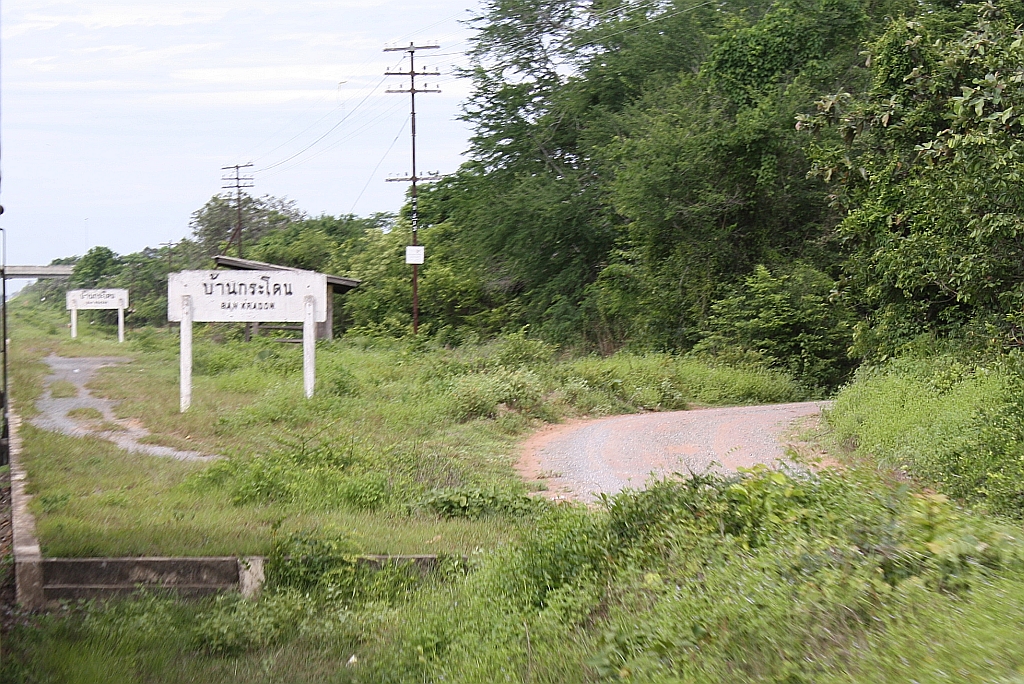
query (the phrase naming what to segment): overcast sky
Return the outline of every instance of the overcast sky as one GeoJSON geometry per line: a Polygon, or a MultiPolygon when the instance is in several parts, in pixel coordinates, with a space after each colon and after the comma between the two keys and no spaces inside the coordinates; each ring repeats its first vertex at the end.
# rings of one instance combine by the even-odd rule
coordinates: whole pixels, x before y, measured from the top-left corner
{"type": "Polygon", "coordinates": [[[408,84],[402,78],[384,78],[385,69],[402,67],[403,53],[384,53],[384,46],[439,43],[442,49],[423,52],[423,66],[440,69],[442,93],[418,96],[419,171],[452,172],[460,165],[469,131],[457,118],[469,85],[452,77],[452,65],[463,64],[468,30],[462,23],[478,9],[475,0],[335,0],[331,1],[239,0],[104,0],[73,2],[10,0],[2,4],[2,132],[1,224],[8,236],[7,264],[43,264],[103,244],[122,254],[188,236],[189,215],[220,190],[223,165],[254,162],[255,194],[292,198],[310,215],[397,211],[406,186],[384,179],[409,172],[408,95],[386,94],[384,90],[408,84]]]}

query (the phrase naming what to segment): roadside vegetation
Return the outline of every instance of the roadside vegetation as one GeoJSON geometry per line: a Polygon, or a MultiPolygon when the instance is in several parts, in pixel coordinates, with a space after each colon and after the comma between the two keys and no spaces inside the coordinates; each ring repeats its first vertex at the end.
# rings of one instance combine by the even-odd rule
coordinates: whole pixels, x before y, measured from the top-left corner
{"type": "Polygon", "coordinates": [[[49,555],[261,553],[269,557],[267,588],[256,602],[229,595],[185,604],[154,593],[111,604],[72,604],[11,631],[4,674],[10,681],[311,682],[498,681],[878,681],[1015,681],[1024,659],[1017,637],[1024,625],[1024,548],[1019,501],[989,485],[953,491],[937,474],[953,473],[953,445],[1000,445],[990,430],[992,413],[1012,417],[1019,402],[1015,357],[922,353],[864,368],[837,396],[824,431],[810,435],[845,465],[789,475],[760,468],[731,477],[701,475],[652,483],[588,507],[528,497],[541,483],[521,483],[510,468],[515,437],[548,419],[639,410],[684,408],[688,403],[789,401],[806,397],[796,382],[775,370],[713,366],[695,358],[654,354],[575,358],[522,335],[450,349],[406,340],[347,338],[318,348],[323,396],[302,400],[297,348],[273,342],[241,343],[227,327],[206,330],[197,347],[196,406],[184,418],[176,413],[176,336],[162,329],[139,330],[128,345],[114,345],[112,331],[95,326],[78,341],[26,299],[15,307],[13,334],[19,360],[18,400],[28,407],[44,374],[37,360],[49,353],[132,356],[133,362],[105,369],[92,387],[101,396],[123,397],[118,415],[143,419],[157,440],[224,455],[217,463],[188,463],[126,454],[99,439],[73,439],[27,428],[26,448],[44,548],[49,555]],[[404,565],[373,573],[355,559],[364,552],[437,552],[443,560],[426,575],[404,565]],[[973,512],[931,486],[979,507],[973,512]]]}
{"type": "Polygon", "coordinates": [[[62,284],[37,283],[13,303],[14,400],[27,417],[42,390],[45,355],[126,355],[132,361],[102,370],[91,388],[151,431],[150,442],[223,456],[210,464],[129,456],[103,441],[66,438],[25,427],[26,455],[45,554],[256,553],[268,555],[268,585],[256,602],[230,595],[186,604],[150,594],[117,603],[68,605],[13,629],[2,675],[13,682],[426,682],[1020,682],[1024,676],[1024,325],[1023,6],[1013,1],[978,4],[849,0],[581,5],[573,0],[485,2],[469,50],[472,93],[463,113],[475,130],[463,168],[421,191],[422,334],[410,336],[408,272],[402,258],[409,215],[310,217],[286,199],[215,196],[193,215],[190,237],[173,246],[121,256],[102,246],[76,258],[71,287],[130,287],[129,344],[114,345],[109,313],[83,313],[81,340],[65,338],[62,284]],[[522,482],[512,468],[516,439],[542,424],[571,417],[829,397],[835,402],[809,440],[834,465],[671,478],[585,506],[536,497],[544,482],[522,482]],[[244,344],[237,326],[199,326],[193,408],[178,415],[176,336],[166,325],[165,275],[171,270],[206,268],[227,243],[237,208],[245,215],[246,257],[360,278],[363,285],[335,303],[336,341],[318,346],[318,395],[302,400],[298,348],[268,338],[244,344]],[[442,561],[425,576],[401,565],[370,573],[355,557],[366,552],[437,552],[442,561]]]}
{"type": "Polygon", "coordinates": [[[913,354],[861,370],[851,385],[840,392],[828,417],[834,439],[858,460],[901,471],[983,511],[1024,519],[1024,362],[1019,352],[999,357],[949,352],[925,355],[913,354]]]}
{"type": "MultiPolygon", "coordinates": [[[[331,529],[344,532],[364,553],[465,553],[509,539],[536,502],[527,495],[545,483],[523,483],[514,469],[516,439],[539,425],[568,417],[685,408],[692,403],[712,405],[796,401],[808,394],[787,374],[761,366],[731,367],[665,354],[623,354],[610,357],[561,358],[552,346],[521,334],[453,349],[407,340],[350,337],[318,346],[317,393],[309,402],[302,396],[300,348],[270,339],[244,343],[236,326],[209,326],[196,336],[194,404],[185,415],[178,412],[178,344],[176,330],[148,328],[132,332],[126,345],[114,344],[108,330],[95,326],[72,342],[56,313],[38,307],[26,297],[11,306],[16,368],[14,397],[23,414],[30,417],[47,368],[41,359],[49,354],[119,356],[131,361],[102,369],[90,386],[92,393],[118,401],[119,417],[138,421],[152,432],[146,441],[223,457],[210,465],[127,453],[100,438],[75,438],[24,426],[24,457],[30,476],[42,548],[48,556],[184,555],[266,555],[277,535],[331,529]]],[[[68,394],[63,382],[48,390],[68,394]]]]}
{"type": "Polygon", "coordinates": [[[777,681],[781,682],[1016,681],[1021,668],[1020,631],[1024,626],[1024,552],[1018,527],[965,513],[942,496],[857,471],[824,471],[795,478],[760,468],[736,478],[699,477],[653,483],[644,491],[626,491],[592,508],[567,503],[534,509],[516,541],[460,559],[451,558],[425,577],[401,565],[371,574],[356,565],[352,541],[341,535],[283,536],[272,551],[267,589],[257,602],[232,595],[186,604],[153,595],[106,605],[70,605],[14,632],[10,645],[20,665],[8,664],[9,681],[141,682],[229,681],[286,682],[530,681],[545,682],[640,681],[777,681]]]}

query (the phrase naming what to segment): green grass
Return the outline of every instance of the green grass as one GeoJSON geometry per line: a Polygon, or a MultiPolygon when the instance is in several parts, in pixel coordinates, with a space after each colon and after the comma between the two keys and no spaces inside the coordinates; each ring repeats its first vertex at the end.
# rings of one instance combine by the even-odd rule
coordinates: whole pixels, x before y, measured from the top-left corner
{"type": "Polygon", "coordinates": [[[78,388],[71,382],[59,380],[54,382],[49,385],[50,396],[54,398],[72,398],[78,396],[78,388]]]}
{"type": "Polygon", "coordinates": [[[833,409],[825,414],[835,440],[857,457],[887,468],[896,468],[974,506],[1005,515],[1024,519],[1024,361],[1018,353],[983,360],[946,354],[925,358],[895,359],[879,367],[861,370],[856,381],[838,394],[833,409]]]}
{"type": "Polygon", "coordinates": [[[755,367],[736,369],[663,354],[561,360],[549,345],[517,336],[482,345],[443,350],[425,342],[350,339],[317,345],[317,395],[310,401],[302,396],[301,349],[264,340],[246,344],[237,339],[237,326],[201,326],[196,329],[193,405],[186,414],[179,413],[177,332],[168,328],[132,331],[129,344],[117,345],[109,332],[90,327],[75,341],[48,320],[57,314],[15,302],[12,316],[15,402],[24,415],[32,415],[47,367],[40,360],[49,354],[126,357],[130,362],[101,369],[89,384],[92,394],[117,400],[117,417],[139,421],[152,433],[145,441],[225,457],[215,464],[191,464],[125,453],[103,440],[64,437],[26,428],[25,451],[31,487],[50,503],[35,507],[43,552],[50,556],[264,553],[277,532],[329,528],[343,531],[367,553],[463,552],[504,542],[518,533],[519,498],[540,485],[522,482],[513,468],[517,441],[540,425],[567,417],[684,408],[689,404],[753,403],[801,399],[801,389],[785,375],[755,367]]]}
{"type": "Polygon", "coordinates": [[[99,421],[103,419],[103,414],[97,409],[89,407],[81,407],[67,411],[67,416],[72,418],[90,421],[99,421]]]}
{"type": "Polygon", "coordinates": [[[759,469],[738,482],[707,477],[697,482],[668,481],[643,492],[625,491],[598,509],[554,505],[538,513],[518,538],[501,547],[474,554],[466,570],[453,563],[424,578],[396,568],[375,574],[358,571],[331,534],[285,539],[272,550],[268,586],[258,602],[231,596],[185,603],[150,595],[104,605],[78,605],[19,624],[7,642],[7,682],[253,682],[586,682],[623,680],[649,682],[1018,682],[1024,662],[1024,546],[1018,529],[962,512],[941,497],[912,490],[855,468],[797,479],[759,469]]]}
{"type": "Polygon", "coordinates": [[[25,426],[25,456],[46,555],[257,554],[269,556],[268,586],[258,602],[231,595],[188,603],[150,595],[108,604],[72,606],[18,625],[6,643],[2,680],[16,682],[494,682],[761,682],[1020,681],[1024,659],[1024,536],[1018,526],[960,509],[941,495],[875,472],[878,465],[914,465],[948,477],[957,461],[924,456],[935,445],[995,444],[980,418],[1005,404],[1014,387],[1010,368],[983,369],[943,360],[864,373],[842,393],[830,417],[835,440],[854,449],[844,470],[789,476],[758,469],[736,481],[707,476],[619,494],[599,507],[522,503],[526,488],[510,467],[515,441],[536,426],[565,417],[710,404],[798,400],[801,390],[786,377],[756,368],[731,369],[659,354],[561,360],[547,346],[520,337],[451,351],[401,342],[345,340],[318,348],[319,396],[302,399],[295,349],[232,342],[227,328],[203,330],[197,344],[196,411],[178,415],[175,340],[166,330],[136,331],[127,354],[92,331],[74,344],[21,322],[15,327],[17,398],[29,413],[44,374],[37,360],[50,352],[130,355],[133,363],[103,370],[92,386],[97,394],[123,399],[118,416],[142,420],[154,434],[148,441],[195,447],[227,456],[213,465],[127,454],[103,440],[69,438],[25,426]],[[352,553],[466,553],[468,568],[452,561],[424,579],[397,567],[374,575],[360,571],[352,553]]]}
{"type": "Polygon", "coordinates": [[[267,555],[276,535],[305,530],[333,530],[344,534],[365,553],[468,553],[480,546],[492,546],[507,539],[516,526],[501,518],[491,521],[446,520],[435,517],[363,512],[342,509],[320,510],[288,505],[237,505],[224,493],[189,486],[189,478],[206,469],[206,465],[128,453],[103,440],[75,438],[49,433],[27,426],[23,428],[25,465],[32,475],[29,492],[39,494],[32,502],[44,555],[52,557],[84,557],[166,555],[267,555]]]}

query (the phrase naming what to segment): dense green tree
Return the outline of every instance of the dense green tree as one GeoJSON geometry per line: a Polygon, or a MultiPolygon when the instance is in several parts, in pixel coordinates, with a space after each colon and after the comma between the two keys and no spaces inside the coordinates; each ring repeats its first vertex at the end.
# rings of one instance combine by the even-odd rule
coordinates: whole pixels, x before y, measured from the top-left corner
{"type": "Polygon", "coordinates": [[[1024,341],[1020,311],[1024,308],[1024,195],[1020,112],[1024,109],[1024,37],[1007,11],[990,4],[971,9],[979,18],[964,30],[964,10],[918,20],[899,19],[870,48],[874,86],[860,97],[845,92],[820,100],[817,114],[800,122],[803,127],[840,132],[841,141],[826,136],[815,148],[816,173],[832,185],[834,203],[845,215],[837,230],[849,248],[847,292],[865,314],[858,345],[864,354],[888,354],[918,334],[978,330],[1016,345],[1024,341]]]}
{"type": "Polygon", "coordinates": [[[792,121],[801,104],[808,101],[806,90],[795,87],[730,114],[699,77],[686,77],[675,86],[658,91],[622,118],[625,133],[605,149],[616,171],[608,184],[608,197],[626,222],[617,251],[595,287],[602,316],[634,343],[672,348],[685,347],[697,340],[701,323],[723,284],[729,283],[761,262],[785,262],[807,254],[809,245],[821,232],[820,220],[825,209],[821,184],[806,179],[808,163],[797,143],[792,121]]]}
{"type": "Polygon", "coordinates": [[[795,115],[812,110],[814,100],[842,79],[859,85],[867,76],[859,53],[864,39],[880,32],[885,15],[906,5],[900,0],[872,3],[855,0],[792,0],[711,5],[699,3],[578,3],[567,0],[495,0],[484,6],[471,54],[474,90],[463,115],[474,127],[468,164],[424,194],[427,224],[448,221],[464,253],[483,267],[484,289],[507,301],[507,312],[549,338],[611,349],[627,342],[643,347],[686,348],[698,340],[710,303],[757,266],[807,258],[829,271],[833,252],[820,241],[832,217],[821,180],[807,177],[806,138],[794,129],[795,115]]]}
{"type": "Polygon", "coordinates": [[[336,217],[325,215],[316,218],[298,220],[267,234],[253,248],[249,256],[254,259],[298,268],[346,275],[351,269],[348,255],[353,249],[357,249],[369,231],[389,226],[391,218],[384,213],[366,218],[359,218],[351,215],[336,217]]]}
{"type": "Polygon", "coordinates": [[[825,388],[835,388],[855,366],[848,353],[852,341],[853,315],[834,294],[833,278],[805,264],[796,263],[774,273],[760,264],[732,293],[712,304],[704,329],[704,337],[693,351],[734,360],[748,358],[787,370],[807,383],[825,388]]]}
{"type": "Polygon", "coordinates": [[[76,262],[70,282],[73,287],[80,288],[92,288],[101,287],[107,283],[121,271],[123,263],[119,256],[107,247],[103,246],[98,246],[92,248],[76,262]]]}
{"type": "MultiPolygon", "coordinates": [[[[457,172],[421,190],[421,237],[428,259],[419,272],[422,329],[453,342],[468,333],[487,335],[524,328],[557,342],[605,351],[623,346],[742,354],[791,370],[811,384],[834,386],[849,369],[851,309],[858,314],[857,354],[886,353],[919,333],[972,329],[1024,343],[1024,235],[1019,112],[1024,108],[1024,39],[1013,23],[1024,15],[1019,4],[972,6],[945,0],[739,0],[730,3],[488,0],[476,21],[467,74],[474,88],[462,115],[473,127],[468,160],[457,172]]],[[[288,200],[245,197],[246,257],[360,278],[364,285],[346,297],[337,320],[365,331],[404,335],[410,329],[411,273],[402,256],[409,239],[408,205],[396,216],[308,218],[288,200]]],[[[146,251],[104,263],[100,254],[90,254],[80,273],[96,282],[133,283],[140,321],[157,315],[164,251],[146,251]]],[[[235,224],[233,199],[222,194],[193,214],[189,267],[224,249],[235,224]]]]}
{"type": "MultiPolygon", "coordinates": [[[[213,197],[202,207],[192,214],[190,225],[193,238],[208,257],[223,252],[228,248],[228,243],[237,226],[238,215],[235,197],[229,194],[221,194],[213,197]]],[[[305,218],[304,214],[296,205],[294,201],[270,196],[253,197],[242,193],[241,201],[243,256],[246,245],[251,246],[264,236],[293,222],[305,218]]]]}

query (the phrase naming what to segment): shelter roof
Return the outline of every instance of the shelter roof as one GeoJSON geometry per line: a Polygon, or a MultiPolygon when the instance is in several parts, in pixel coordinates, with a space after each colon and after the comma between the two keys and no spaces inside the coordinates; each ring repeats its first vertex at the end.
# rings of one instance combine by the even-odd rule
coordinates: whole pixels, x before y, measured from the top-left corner
{"type": "MultiPolygon", "coordinates": [[[[217,255],[212,258],[218,266],[234,270],[273,270],[304,271],[302,269],[224,255],[217,255]]],[[[329,274],[325,274],[329,285],[335,293],[344,293],[356,288],[361,284],[360,280],[329,274]]]]}

